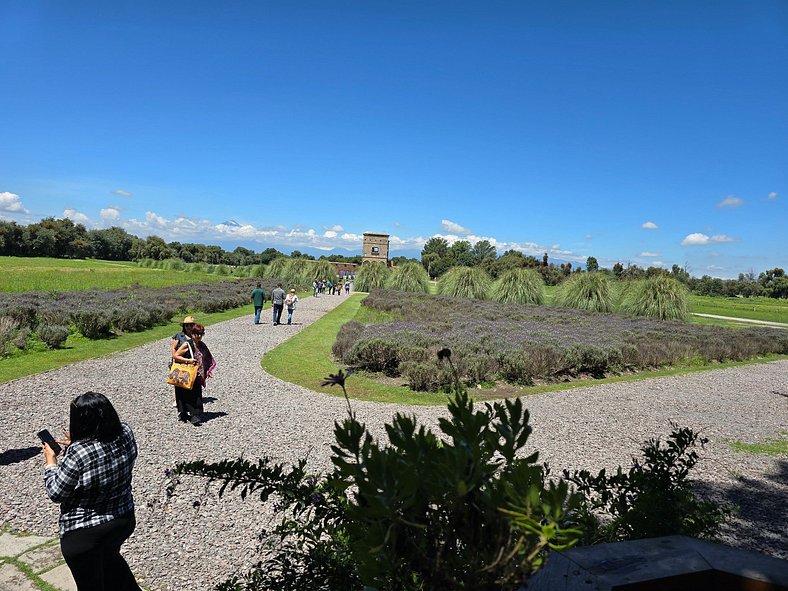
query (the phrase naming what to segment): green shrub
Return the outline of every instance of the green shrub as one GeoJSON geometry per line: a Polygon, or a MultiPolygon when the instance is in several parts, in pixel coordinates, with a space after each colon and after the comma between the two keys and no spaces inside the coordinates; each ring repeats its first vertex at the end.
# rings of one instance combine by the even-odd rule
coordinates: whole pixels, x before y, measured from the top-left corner
{"type": "Polygon", "coordinates": [[[370,371],[392,373],[396,372],[399,361],[398,356],[398,344],[381,338],[369,338],[356,342],[349,355],[349,359],[353,365],[360,365],[370,371]]]}
{"type": "Polygon", "coordinates": [[[181,271],[185,270],[186,266],[183,260],[177,258],[173,258],[162,261],[164,269],[169,270],[181,271]]]}
{"type": "Polygon", "coordinates": [[[408,381],[408,385],[411,390],[418,391],[427,391],[434,392],[444,385],[440,369],[435,363],[414,361],[404,361],[399,364],[399,371],[408,381]]]}
{"type": "Polygon", "coordinates": [[[493,285],[492,297],[494,301],[524,304],[536,304],[540,305],[544,303],[545,294],[544,283],[539,272],[533,269],[522,268],[505,271],[493,285]]]}
{"type": "Polygon", "coordinates": [[[9,353],[13,341],[18,329],[18,324],[16,320],[8,316],[0,316],[0,357],[2,357],[9,353]]]}
{"type": "Polygon", "coordinates": [[[396,267],[386,282],[385,287],[389,289],[408,292],[414,292],[429,293],[429,278],[427,272],[421,264],[416,262],[408,262],[396,267]]]}
{"type": "Polygon", "coordinates": [[[220,264],[216,267],[215,272],[217,275],[226,276],[231,274],[230,269],[226,264],[220,264]]]}
{"type": "Polygon", "coordinates": [[[249,276],[256,278],[261,278],[265,277],[266,266],[262,264],[252,266],[250,272],[249,276]]]}
{"type": "Polygon", "coordinates": [[[72,319],[77,328],[82,335],[90,339],[96,339],[106,337],[111,333],[112,323],[112,315],[109,311],[97,309],[91,309],[89,310],[79,311],[72,313],[72,319]]]}
{"type": "Polygon", "coordinates": [[[681,535],[714,539],[721,525],[731,515],[729,507],[701,499],[693,491],[687,476],[698,461],[697,445],[708,442],[691,429],[673,426],[673,431],[664,445],[659,439],[651,439],[641,448],[643,459],[634,459],[632,467],[625,473],[620,466],[616,473],[609,475],[603,470],[593,477],[588,471],[564,472],[564,476],[574,483],[585,499],[581,511],[585,543],[620,541],[672,535],[681,535]]]}
{"type": "MultiPolygon", "coordinates": [[[[515,591],[542,563],[546,549],[571,547],[582,533],[572,528],[571,517],[580,504],[563,479],[547,478],[547,469],[536,462],[539,454],[524,455],[530,433],[529,414],[519,399],[498,402],[476,409],[465,391],[458,387],[448,403],[448,417],[440,419],[438,433],[417,424],[415,417],[398,414],[384,427],[388,442],[378,442],[353,413],[348,398],[348,418],[334,424],[333,471],[323,478],[306,474],[306,459],[289,468],[263,457],[257,463],[241,459],[210,464],[202,461],[177,465],[171,488],[186,474],[197,475],[221,482],[220,494],[237,489],[243,499],[255,494],[264,502],[276,495],[276,510],[285,515],[270,537],[267,555],[249,574],[236,576],[219,588],[227,590],[258,589],[318,590],[441,591],[460,589],[479,591],[515,591]]],[[[340,384],[344,391],[344,374],[328,377],[325,384],[340,384]]]]}
{"type": "Polygon", "coordinates": [[[658,275],[647,279],[631,282],[625,289],[621,306],[621,311],[635,315],[664,320],[686,320],[689,316],[689,294],[687,288],[672,276],[658,275]]]}
{"type": "Polygon", "coordinates": [[[453,267],[441,277],[438,283],[438,294],[446,296],[478,299],[483,300],[491,299],[492,281],[489,275],[483,269],[476,267],[453,267]]]}
{"type": "Polygon", "coordinates": [[[354,286],[354,291],[368,292],[374,289],[384,287],[391,271],[383,262],[366,262],[358,270],[355,277],[354,286]]]}
{"type": "Polygon", "coordinates": [[[59,325],[47,325],[39,326],[38,335],[41,341],[45,343],[49,348],[54,349],[60,348],[66,341],[69,334],[69,330],[68,327],[59,325]]]}
{"type": "Polygon", "coordinates": [[[23,327],[17,331],[16,335],[13,339],[13,345],[19,349],[23,350],[27,349],[29,342],[30,337],[32,333],[31,329],[27,327],[23,327]]]}
{"type": "Polygon", "coordinates": [[[363,332],[364,327],[359,321],[352,320],[342,325],[332,346],[332,354],[341,361],[345,361],[348,357],[353,347],[363,332]]]}
{"type": "Polygon", "coordinates": [[[613,308],[613,300],[609,280],[606,274],[599,272],[586,272],[574,274],[561,284],[556,295],[556,304],[565,307],[598,312],[610,312],[613,308]]]}
{"type": "Polygon", "coordinates": [[[114,325],[120,330],[124,332],[139,332],[153,326],[152,316],[149,310],[145,307],[138,305],[134,306],[126,306],[116,311],[114,321],[114,325]]]}

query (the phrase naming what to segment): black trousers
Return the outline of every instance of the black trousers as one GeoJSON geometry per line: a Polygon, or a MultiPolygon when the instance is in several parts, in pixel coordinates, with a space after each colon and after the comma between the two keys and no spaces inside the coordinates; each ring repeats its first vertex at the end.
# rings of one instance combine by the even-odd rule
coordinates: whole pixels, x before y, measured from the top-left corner
{"type": "Polygon", "coordinates": [[[91,527],[66,532],[61,539],[61,550],[76,582],[78,591],[141,591],[126,561],[120,554],[120,547],[133,532],[136,524],[134,512],[121,517],[117,517],[106,523],[91,527]]]}
{"type": "Polygon", "coordinates": [[[194,384],[192,390],[188,390],[183,388],[175,387],[175,396],[179,415],[189,417],[194,416],[198,416],[203,412],[202,389],[202,385],[198,378],[194,384]]]}

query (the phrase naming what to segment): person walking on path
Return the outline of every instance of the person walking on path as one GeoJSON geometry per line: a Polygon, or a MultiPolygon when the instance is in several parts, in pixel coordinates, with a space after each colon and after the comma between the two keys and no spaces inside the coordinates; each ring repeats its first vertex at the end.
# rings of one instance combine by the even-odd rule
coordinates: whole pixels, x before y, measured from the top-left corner
{"type": "MultiPolygon", "coordinates": [[[[203,412],[202,387],[197,378],[191,389],[175,386],[175,397],[179,420],[183,422],[189,421],[195,426],[200,426],[202,422],[200,416],[203,412]]],[[[197,326],[203,326],[195,324],[191,330],[192,337],[184,342],[173,354],[173,362],[199,365],[201,360],[197,345],[193,337],[197,330],[197,326]]],[[[202,327],[200,338],[205,331],[202,327]]]]}
{"type": "Polygon", "coordinates": [[[349,295],[350,291],[350,282],[351,281],[347,280],[345,282],[345,294],[348,295],[349,295]]]}
{"type": "Polygon", "coordinates": [[[137,456],[137,446],[132,429],[120,420],[116,411],[108,399],[101,393],[87,392],[74,399],[70,406],[70,425],[64,442],[65,451],[59,465],[56,454],[48,444],[42,444],[45,458],[44,481],[47,494],[52,501],[59,503],[61,510],[59,524],[62,554],[80,591],[140,591],[133,574],[120,552],[121,545],[130,537],[136,525],[131,484],[133,467],[137,456]]]}
{"type": "Polygon", "coordinates": [[[285,296],[285,292],[282,288],[281,282],[273,291],[271,296],[272,300],[273,318],[273,325],[280,325],[281,317],[283,311],[285,296]]]}
{"type": "Polygon", "coordinates": [[[292,324],[292,317],[298,301],[298,297],[295,289],[290,289],[290,290],[285,300],[285,303],[287,307],[287,324],[290,325],[292,324]]]}
{"type": "MultiPolygon", "coordinates": [[[[182,330],[171,337],[171,359],[175,359],[176,352],[185,342],[191,339],[191,331],[196,322],[195,318],[191,315],[184,317],[182,324],[182,330]]],[[[174,400],[172,406],[177,408],[177,388],[176,390],[176,396],[174,400]]]]}
{"type": "Polygon", "coordinates": [[[264,305],[265,299],[265,291],[261,288],[261,283],[257,283],[256,287],[251,293],[251,301],[253,302],[254,310],[254,324],[260,324],[260,315],[264,305]]]}

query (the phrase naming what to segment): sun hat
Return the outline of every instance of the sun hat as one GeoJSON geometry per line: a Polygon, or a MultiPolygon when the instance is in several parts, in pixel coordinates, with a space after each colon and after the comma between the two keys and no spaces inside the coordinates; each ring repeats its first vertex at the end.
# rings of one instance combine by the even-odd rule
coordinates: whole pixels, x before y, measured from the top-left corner
{"type": "Polygon", "coordinates": [[[290,293],[296,293],[296,290],[294,289],[290,289],[290,293]]]}
{"type": "Polygon", "coordinates": [[[196,320],[193,316],[189,315],[190,316],[187,316],[183,319],[182,324],[196,324],[196,320]]]}

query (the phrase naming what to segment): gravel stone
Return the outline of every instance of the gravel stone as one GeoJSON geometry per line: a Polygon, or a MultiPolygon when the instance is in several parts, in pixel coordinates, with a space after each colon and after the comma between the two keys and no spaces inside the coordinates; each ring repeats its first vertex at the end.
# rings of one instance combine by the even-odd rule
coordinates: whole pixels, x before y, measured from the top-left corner
{"type": "MultiPolygon", "coordinates": [[[[169,339],[0,385],[4,413],[0,414],[1,451],[23,450],[40,445],[34,433],[45,427],[57,434],[68,422],[68,405],[75,396],[89,390],[107,393],[121,416],[134,430],[140,448],[133,481],[138,526],[122,551],[136,575],[154,590],[205,590],[258,562],[256,534],[275,525],[277,517],[253,498],[243,501],[233,492],[220,500],[214,487],[199,479],[183,477],[174,497],[167,502],[165,469],[182,460],[269,456],[289,463],[307,455],[314,472],[329,471],[334,421],[345,417],[345,399],[309,390],[274,378],[261,370],[260,357],[343,301],[345,296],[324,296],[301,299],[292,325],[271,326],[269,309],[263,315],[264,324],[254,326],[251,315],[207,327],[205,339],[218,361],[217,373],[204,391],[207,421],[199,428],[177,421],[172,390],[164,380],[169,353],[169,339]]],[[[725,530],[723,542],[788,559],[788,542],[784,533],[788,517],[788,463],[786,459],[732,451],[725,440],[760,442],[788,430],[788,361],[783,361],[535,395],[526,400],[534,430],[529,446],[558,474],[563,468],[612,469],[629,463],[645,439],[670,433],[671,421],[698,429],[711,439],[694,474],[699,489],[714,498],[740,505],[739,517],[725,530]]],[[[47,499],[42,478],[43,456],[17,453],[11,462],[0,466],[0,525],[48,536],[57,535],[58,507],[47,499]]],[[[354,410],[375,436],[383,436],[383,425],[398,411],[415,414],[432,429],[447,409],[353,401],[354,410]]]]}

